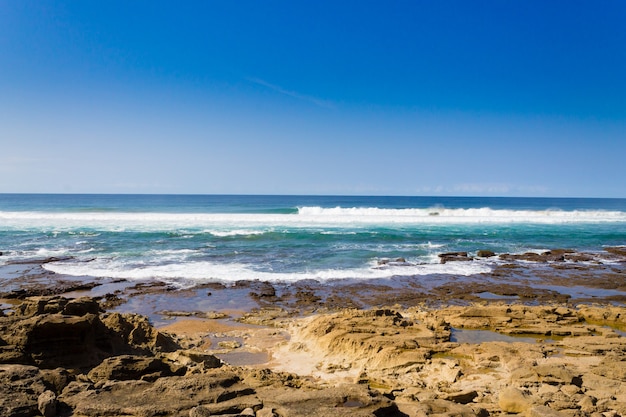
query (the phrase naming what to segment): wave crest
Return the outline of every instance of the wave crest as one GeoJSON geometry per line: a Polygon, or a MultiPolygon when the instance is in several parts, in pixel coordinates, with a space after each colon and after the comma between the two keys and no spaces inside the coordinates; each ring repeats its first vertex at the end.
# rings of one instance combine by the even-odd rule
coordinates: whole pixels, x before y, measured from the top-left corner
{"type": "Polygon", "coordinates": [[[485,208],[443,208],[439,207],[427,208],[416,208],[392,209],[371,207],[367,208],[354,207],[350,208],[336,207],[332,208],[314,207],[300,207],[298,213],[301,217],[314,217],[331,219],[338,222],[342,220],[389,223],[573,223],[596,222],[626,222],[626,213],[621,211],[585,210],[566,211],[557,209],[539,210],[513,210],[485,208]]]}

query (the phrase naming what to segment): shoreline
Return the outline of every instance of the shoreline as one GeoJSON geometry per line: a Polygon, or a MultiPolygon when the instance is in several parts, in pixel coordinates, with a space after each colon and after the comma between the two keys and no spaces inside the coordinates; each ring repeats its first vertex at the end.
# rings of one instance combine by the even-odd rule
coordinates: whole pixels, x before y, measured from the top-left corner
{"type": "MultiPolygon", "coordinates": [[[[111,311],[140,313],[159,323],[168,311],[189,312],[220,312],[234,310],[248,311],[271,307],[284,309],[292,315],[305,315],[320,311],[331,311],[343,308],[358,308],[363,309],[394,305],[404,308],[425,304],[430,305],[464,304],[480,302],[516,302],[524,304],[565,303],[604,303],[620,305],[626,303],[626,247],[609,247],[600,252],[587,253],[561,249],[555,249],[541,253],[509,254],[490,254],[474,257],[464,252],[439,254],[440,263],[469,263],[495,259],[489,272],[467,276],[454,274],[419,276],[394,276],[390,278],[359,280],[342,279],[322,281],[306,280],[285,283],[254,280],[228,283],[206,282],[185,289],[159,280],[136,280],[72,276],[57,274],[45,268],[46,264],[68,259],[47,258],[8,262],[0,266],[0,299],[0,303],[32,296],[61,295],[70,298],[85,296],[96,297],[111,311]]],[[[379,267],[404,265],[405,261],[401,258],[379,260],[379,267]]]]}
{"type": "MultiPolygon", "coordinates": [[[[214,283],[181,290],[159,281],[98,280],[87,277],[61,277],[41,267],[47,260],[3,265],[0,306],[0,379],[4,378],[0,394],[0,409],[6,416],[21,416],[18,406],[37,410],[45,416],[156,415],[195,417],[206,415],[275,417],[300,416],[505,416],[513,414],[524,416],[615,417],[626,414],[626,252],[609,253],[611,264],[587,262],[587,254],[553,250],[539,255],[506,255],[508,262],[478,277],[431,277],[427,285],[414,277],[362,282],[325,282],[307,281],[285,284],[242,280],[230,286],[214,283]],[[40,403],[48,396],[57,411],[45,413],[40,403]]],[[[446,263],[472,260],[446,259],[446,263]]]]}

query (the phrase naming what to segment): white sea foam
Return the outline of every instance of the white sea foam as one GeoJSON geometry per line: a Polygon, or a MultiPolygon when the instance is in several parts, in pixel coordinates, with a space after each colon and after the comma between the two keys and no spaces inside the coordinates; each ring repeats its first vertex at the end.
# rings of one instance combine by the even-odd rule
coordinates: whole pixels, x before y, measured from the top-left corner
{"type": "Polygon", "coordinates": [[[219,237],[242,236],[246,236],[261,235],[267,232],[262,230],[239,229],[234,230],[205,230],[202,232],[208,233],[214,236],[219,237]]]}
{"type": "Polygon", "coordinates": [[[437,274],[449,274],[466,276],[489,272],[491,268],[487,265],[479,263],[461,263],[410,265],[387,265],[379,267],[373,265],[350,269],[327,269],[293,273],[285,272],[279,273],[255,270],[248,265],[237,263],[216,263],[204,261],[196,261],[168,264],[132,266],[120,260],[100,258],[90,262],[56,262],[44,264],[45,268],[55,273],[76,276],[88,276],[104,278],[114,278],[134,280],[143,280],[156,279],[181,285],[193,285],[204,282],[217,282],[230,283],[240,280],[258,280],[274,282],[292,282],[310,279],[325,281],[337,279],[378,279],[396,276],[430,275],[437,274]]]}
{"type": "Polygon", "coordinates": [[[590,210],[576,210],[572,211],[554,210],[513,210],[482,208],[456,209],[436,208],[428,208],[420,209],[414,208],[404,209],[364,208],[344,208],[300,207],[299,214],[305,218],[325,218],[333,222],[352,221],[369,223],[373,222],[388,223],[449,223],[453,224],[474,223],[544,223],[607,222],[626,222],[626,212],[616,211],[590,210]]]}
{"type": "Polygon", "coordinates": [[[220,236],[262,233],[279,226],[295,227],[344,226],[434,224],[472,224],[489,223],[493,224],[526,223],[551,224],[576,223],[626,222],[626,212],[597,210],[593,211],[578,210],[572,211],[550,210],[499,210],[488,208],[460,209],[433,208],[419,209],[345,208],[300,207],[298,213],[284,214],[227,213],[108,213],[98,212],[93,213],[59,212],[0,212],[0,227],[6,230],[45,229],[55,233],[82,228],[111,231],[160,231],[201,230],[220,236]]]}

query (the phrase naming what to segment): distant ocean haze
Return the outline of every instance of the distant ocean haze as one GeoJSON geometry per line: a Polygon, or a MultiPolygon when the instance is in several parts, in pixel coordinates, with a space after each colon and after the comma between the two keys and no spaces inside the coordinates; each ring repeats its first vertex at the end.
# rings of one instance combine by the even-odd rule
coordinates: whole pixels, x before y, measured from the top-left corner
{"type": "Polygon", "coordinates": [[[499,261],[495,257],[478,261],[440,263],[438,255],[444,252],[490,250],[496,253],[538,252],[554,248],[599,252],[605,247],[626,245],[626,199],[556,199],[534,198],[422,197],[155,195],[76,195],[2,194],[0,200],[0,265],[12,261],[55,257],[64,259],[44,264],[46,269],[67,275],[133,279],[157,279],[183,287],[208,282],[230,283],[239,280],[261,280],[280,282],[314,279],[318,281],[380,279],[403,276],[429,277],[443,275],[469,276],[489,272],[499,261]]]}

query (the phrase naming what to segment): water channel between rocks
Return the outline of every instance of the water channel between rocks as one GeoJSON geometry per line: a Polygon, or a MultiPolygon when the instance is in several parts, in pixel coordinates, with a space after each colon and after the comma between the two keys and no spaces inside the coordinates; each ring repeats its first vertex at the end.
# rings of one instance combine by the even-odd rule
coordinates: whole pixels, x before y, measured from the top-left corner
{"type": "Polygon", "coordinates": [[[507,342],[512,343],[516,342],[531,343],[544,342],[549,343],[554,342],[554,339],[542,335],[526,336],[512,336],[506,335],[490,330],[476,330],[452,328],[450,340],[452,342],[459,343],[478,344],[486,342],[507,342]]]}

